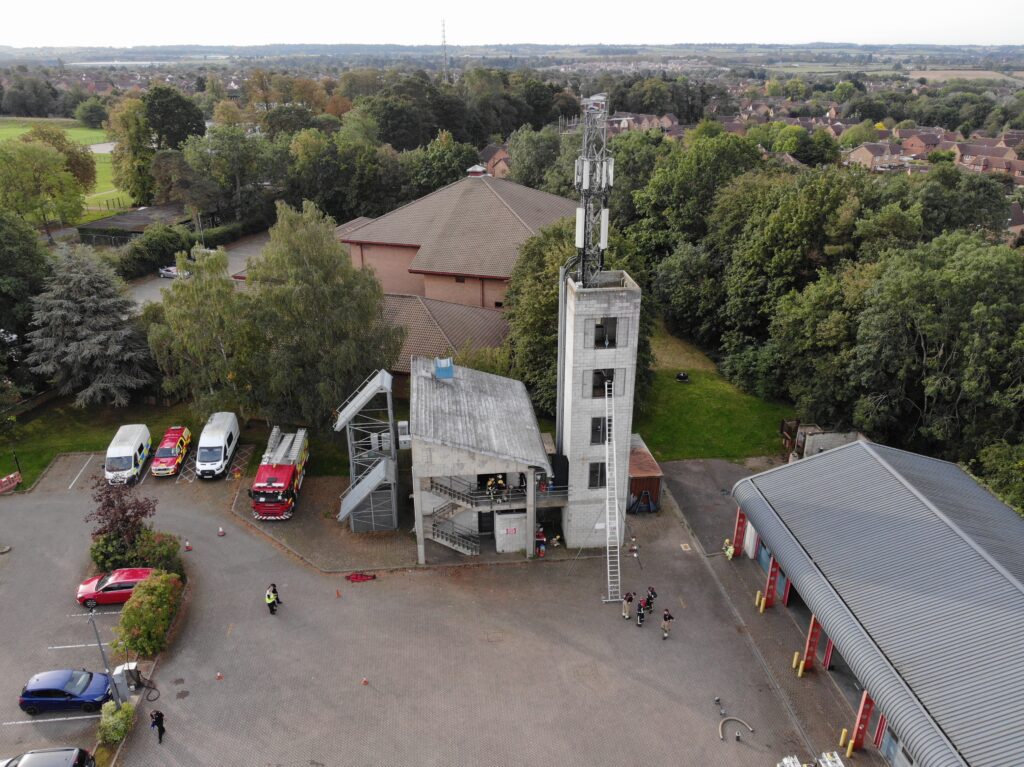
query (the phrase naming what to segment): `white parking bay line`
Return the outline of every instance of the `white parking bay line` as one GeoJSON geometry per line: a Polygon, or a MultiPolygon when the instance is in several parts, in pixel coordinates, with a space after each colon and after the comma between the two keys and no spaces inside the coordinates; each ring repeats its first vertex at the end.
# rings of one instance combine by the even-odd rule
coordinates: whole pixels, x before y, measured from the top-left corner
{"type": "Polygon", "coordinates": [[[139,485],[143,484],[148,476],[149,476],[151,470],[151,466],[146,469],[146,470],[143,475],[142,479],[139,481],[139,485]]]}
{"type": "Polygon", "coordinates": [[[75,477],[71,484],[69,484],[68,489],[72,489],[74,485],[88,466],[93,457],[91,453],[78,473],[75,477]]]}
{"type": "Polygon", "coordinates": [[[38,719],[17,720],[0,723],[0,726],[6,726],[24,724],[35,724],[79,720],[100,718],[101,714],[92,714],[90,715],[84,715],[69,717],[38,719]]]}
{"type": "Polygon", "coordinates": [[[85,612],[72,614],[68,614],[67,617],[83,617],[91,615],[89,614],[94,614],[97,616],[116,615],[120,615],[120,611],[96,611],[95,613],[85,612]]]}
{"type": "MultiPolygon", "coordinates": [[[[84,644],[80,644],[60,646],[51,646],[47,647],[48,650],[69,649],[75,649],[79,648],[92,647],[96,646],[96,643],[88,643],[84,644]]],[[[105,646],[109,646],[108,642],[101,643],[105,646]]]]}

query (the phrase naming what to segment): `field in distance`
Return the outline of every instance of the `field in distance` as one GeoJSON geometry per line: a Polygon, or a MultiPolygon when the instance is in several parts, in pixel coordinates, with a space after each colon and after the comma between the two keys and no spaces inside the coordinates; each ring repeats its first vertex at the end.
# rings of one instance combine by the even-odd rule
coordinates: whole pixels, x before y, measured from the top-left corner
{"type": "Polygon", "coordinates": [[[109,141],[104,130],[87,128],[75,120],[63,118],[36,118],[14,117],[1,117],[0,122],[0,141],[12,139],[29,131],[33,125],[38,124],[50,125],[62,128],[71,140],[87,145],[102,143],[109,141]]]}

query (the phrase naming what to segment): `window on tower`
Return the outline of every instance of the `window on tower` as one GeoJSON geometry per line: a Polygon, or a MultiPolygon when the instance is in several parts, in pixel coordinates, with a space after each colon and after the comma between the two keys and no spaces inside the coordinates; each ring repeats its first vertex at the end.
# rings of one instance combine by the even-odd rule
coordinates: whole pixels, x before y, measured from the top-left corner
{"type": "Polygon", "coordinates": [[[606,470],[606,463],[602,462],[589,463],[589,477],[588,488],[593,489],[602,488],[606,486],[607,481],[606,470]]]}
{"type": "Polygon", "coordinates": [[[593,371],[592,388],[592,397],[597,398],[603,398],[605,395],[605,386],[606,382],[614,382],[614,369],[599,369],[593,371]]]}
{"type": "Polygon", "coordinates": [[[617,322],[616,318],[602,318],[595,324],[595,336],[594,343],[596,348],[615,348],[617,344],[616,340],[617,322]]]}
{"type": "Polygon", "coordinates": [[[591,440],[591,445],[605,444],[607,437],[607,417],[592,417],[591,440]]]}

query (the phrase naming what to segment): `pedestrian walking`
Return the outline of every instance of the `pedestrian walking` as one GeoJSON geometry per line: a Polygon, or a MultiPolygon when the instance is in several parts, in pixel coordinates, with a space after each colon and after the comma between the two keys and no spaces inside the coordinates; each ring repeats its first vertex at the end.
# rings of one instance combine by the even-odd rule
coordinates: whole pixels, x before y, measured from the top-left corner
{"type": "Polygon", "coordinates": [[[164,718],[164,714],[159,710],[155,710],[150,713],[151,725],[151,729],[155,729],[157,731],[158,739],[158,743],[161,744],[165,733],[164,718]]]}
{"type": "Polygon", "coordinates": [[[631,606],[634,599],[634,594],[631,592],[626,592],[622,599],[622,618],[628,621],[630,618],[631,606]]]}
{"type": "Polygon", "coordinates": [[[674,620],[674,616],[671,615],[670,611],[666,608],[663,612],[661,627],[663,634],[663,640],[667,640],[671,628],[671,624],[674,620]]]}
{"type": "Polygon", "coordinates": [[[276,611],[278,602],[278,598],[275,592],[272,588],[267,588],[265,595],[265,601],[271,615],[276,615],[276,611]]]}
{"type": "Polygon", "coordinates": [[[648,613],[653,613],[655,600],[657,597],[657,593],[653,587],[654,586],[649,586],[647,592],[646,598],[647,608],[648,613]]]}
{"type": "Polygon", "coordinates": [[[270,584],[270,591],[273,595],[275,600],[275,606],[279,606],[283,605],[283,601],[281,600],[275,583],[270,584]]]}
{"type": "Polygon", "coordinates": [[[641,599],[638,604],[636,614],[637,622],[637,626],[642,627],[644,623],[645,617],[647,610],[647,604],[646,599],[641,599]]]}

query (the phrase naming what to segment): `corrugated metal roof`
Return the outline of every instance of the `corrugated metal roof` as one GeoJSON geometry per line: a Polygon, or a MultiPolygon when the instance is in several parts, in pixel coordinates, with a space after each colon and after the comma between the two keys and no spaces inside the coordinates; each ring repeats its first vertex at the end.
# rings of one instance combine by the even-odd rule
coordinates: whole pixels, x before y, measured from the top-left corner
{"type": "Polygon", "coordinates": [[[630,441],[629,472],[629,478],[659,478],[663,476],[663,472],[639,434],[632,434],[630,441]]]}
{"type": "Polygon", "coordinates": [[[402,349],[393,370],[402,373],[409,373],[411,356],[452,356],[467,346],[478,349],[500,346],[508,333],[508,323],[502,312],[485,308],[452,303],[417,296],[400,294],[384,294],[384,316],[389,325],[405,327],[406,334],[402,349]]]}
{"type": "Polygon", "coordinates": [[[531,402],[523,382],[459,366],[454,366],[454,379],[438,380],[433,376],[434,364],[433,358],[412,357],[411,374],[410,434],[433,444],[448,446],[541,468],[548,474],[552,473],[531,402]]]}
{"type": "Polygon", "coordinates": [[[539,229],[563,218],[575,215],[576,202],[501,179],[482,176],[464,178],[339,236],[343,242],[420,246],[409,268],[413,272],[420,272],[508,278],[518,258],[518,247],[539,229]]]}
{"type": "Polygon", "coordinates": [[[740,481],[732,491],[800,594],[886,716],[891,727],[921,767],[964,765],[999,767],[1024,764],[1024,730],[1015,724],[1024,721],[1024,591],[1019,577],[1024,540],[1024,522],[954,464],[864,442],[855,442],[740,481]]]}

